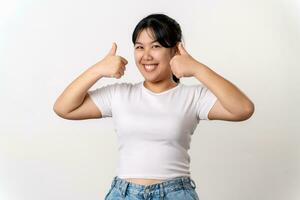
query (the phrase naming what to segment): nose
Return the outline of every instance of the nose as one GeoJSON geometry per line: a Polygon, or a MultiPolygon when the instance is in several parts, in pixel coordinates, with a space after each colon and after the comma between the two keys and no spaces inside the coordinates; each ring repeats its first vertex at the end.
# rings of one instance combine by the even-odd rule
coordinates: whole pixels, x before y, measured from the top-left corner
{"type": "Polygon", "coordinates": [[[142,56],[143,60],[151,60],[152,59],[151,52],[149,49],[145,49],[143,54],[143,58],[142,56]]]}

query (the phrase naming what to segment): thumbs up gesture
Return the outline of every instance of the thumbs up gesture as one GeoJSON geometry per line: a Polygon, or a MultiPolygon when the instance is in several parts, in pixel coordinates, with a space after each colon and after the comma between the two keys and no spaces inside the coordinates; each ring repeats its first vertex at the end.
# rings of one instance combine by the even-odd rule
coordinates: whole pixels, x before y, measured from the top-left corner
{"type": "Polygon", "coordinates": [[[184,77],[188,77],[195,76],[196,73],[198,68],[198,64],[203,65],[193,58],[186,50],[183,46],[181,42],[180,41],[177,45],[177,51],[175,55],[170,61],[170,63],[171,69],[174,75],[178,78],[184,77]]]}
{"type": "Polygon", "coordinates": [[[97,69],[97,73],[98,72],[104,77],[114,77],[118,79],[122,76],[124,75],[124,71],[126,70],[125,65],[127,65],[128,61],[124,58],[120,56],[116,55],[117,47],[116,43],[113,43],[112,47],[107,55],[100,61],[94,65],[92,66],[97,69]]]}

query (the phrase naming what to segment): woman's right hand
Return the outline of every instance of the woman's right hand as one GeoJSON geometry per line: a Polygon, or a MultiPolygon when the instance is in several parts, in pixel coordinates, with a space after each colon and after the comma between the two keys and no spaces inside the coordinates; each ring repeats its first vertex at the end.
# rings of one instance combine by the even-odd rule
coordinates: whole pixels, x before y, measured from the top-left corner
{"type": "Polygon", "coordinates": [[[124,71],[126,70],[125,65],[127,65],[128,61],[124,58],[116,55],[117,46],[116,43],[113,43],[113,45],[110,51],[109,52],[103,59],[92,66],[95,70],[97,73],[101,74],[102,77],[114,77],[118,79],[122,76],[124,75],[124,71]]]}

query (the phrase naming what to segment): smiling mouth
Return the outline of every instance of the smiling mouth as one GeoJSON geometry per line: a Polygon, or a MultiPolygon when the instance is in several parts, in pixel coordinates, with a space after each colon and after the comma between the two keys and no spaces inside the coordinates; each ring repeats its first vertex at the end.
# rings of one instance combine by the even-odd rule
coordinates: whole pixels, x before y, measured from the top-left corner
{"type": "Polygon", "coordinates": [[[145,71],[150,72],[154,71],[157,67],[159,65],[157,64],[143,64],[145,71]]]}

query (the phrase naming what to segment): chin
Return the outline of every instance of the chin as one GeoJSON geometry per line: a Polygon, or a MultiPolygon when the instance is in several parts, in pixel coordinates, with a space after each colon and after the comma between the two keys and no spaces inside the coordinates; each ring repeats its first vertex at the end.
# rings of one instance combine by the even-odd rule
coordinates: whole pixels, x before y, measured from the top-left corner
{"type": "Polygon", "coordinates": [[[155,76],[150,77],[148,76],[144,76],[145,81],[152,82],[158,82],[159,81],[159,77],[155,76]]]}

